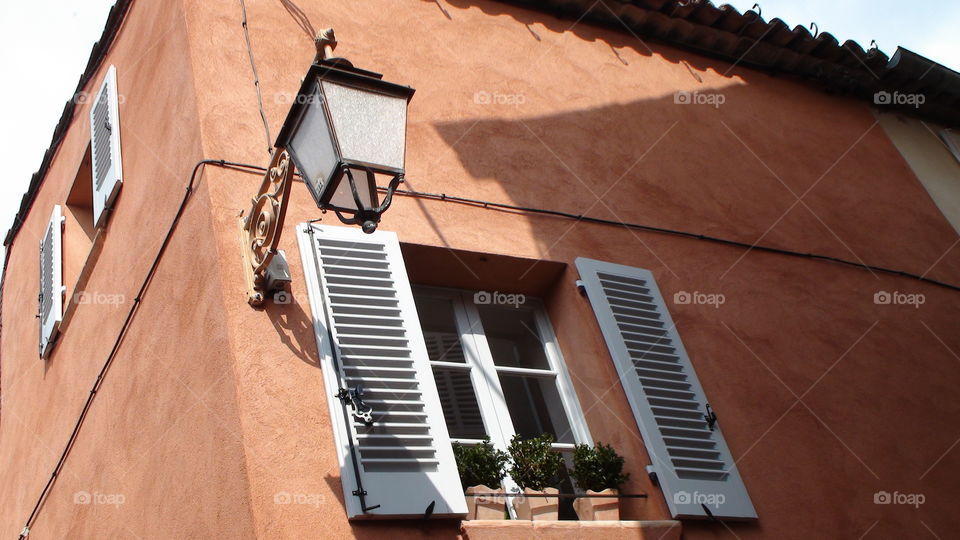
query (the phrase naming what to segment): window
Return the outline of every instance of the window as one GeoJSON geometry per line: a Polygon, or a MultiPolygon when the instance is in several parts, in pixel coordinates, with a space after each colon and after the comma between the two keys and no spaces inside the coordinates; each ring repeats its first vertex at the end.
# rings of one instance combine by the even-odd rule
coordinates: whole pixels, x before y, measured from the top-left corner
{"type": "MultiPolygon", "coordinates": [[[[515,433],[529,439],[547,433],[554,437],[554,448],[565,456],[568,466],[572,466],[572,451],[576,443],[591,443],[591,438],[557,346],[555,337],[545,311],[539,300],[527,297],[521,303],[495,304],[490,293],[417,287],[413,293],[446,425],[451,441],[469,445],[488,437],[496,447],[505,450],[515,433]]],[[[571,499],[560,499],[560,519],[576,519],[571,499]]],[[[561,491],[573,492],[573,482],[564,471],[560,480],[561,491]]],[[[510,490],[516,486],[507,477],[504,487],[510,490]]]]}
{"type": "Polygon", "coordinates": [[[452,441],[474,445],[487,436],[498,447],[505,448],[514,434],[518,433],[526,438],[548,433],[554,436],[556,450],[571,451],[574,444],[588,442],[590,438],[564,368],[546,314],[538,300],[525,297],[522,304],[481,303],[492,298],[482,293],[421,287],[414,289],[414,296],[448,431],[452,441]]]}

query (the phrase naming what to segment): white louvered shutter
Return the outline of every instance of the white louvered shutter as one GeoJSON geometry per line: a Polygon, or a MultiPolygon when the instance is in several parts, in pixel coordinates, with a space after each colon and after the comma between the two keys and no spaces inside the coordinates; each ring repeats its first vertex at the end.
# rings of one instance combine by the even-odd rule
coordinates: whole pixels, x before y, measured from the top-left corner
{"type": "Polygon", "coordinates": [[[62,235],[63,219],[60,205],[55,205],[40,244],[39,273],[39,293],[38,297],[40,325],[39,340],[39,351],[41,357],[46,358],[49,354],[55,341],[63,313],[63,295],[64,291],[62,275],[62,235]]]}
{"type": "Polygon", "coordinates": [[[396,235],[382,230],[368,236],[358,228],[299,225],[298,233],[323,367],[324,380],[341,466],[341,478],[349,518],[388,516],[422,518],[429,510],[433,516],[466,514],[466,506],[421,328],[396,235]],[[355,389],[362,386],[364,402],[372,409],[372,426],[367,426],[351,414],[347,422],[342,401],[335,396],[341,388],[355,389]],[[359,496],[354,464],[362,482],[366,507],[380,506],[364,513],[359,496]]]}
{"type": "Polygon", "coordinates": [[[632,409],[662,490],[673,517],[708,517],[749,519],[758,517],[724,439],[718,422],[711,428],[705,418],[707,400],[651,272],[642,269],[578,257],[576,265],[632,409]]]}
{"type": "Polygon", "coordinates": [[[93,216],[95,228],[104,225],[104,210],[112,204],[121,186],[123,177],[120,141],[120,129],[116,69],[112,64],[108,69],[103,82],[92,104],[90,112],[93,195],[93,216]]]}

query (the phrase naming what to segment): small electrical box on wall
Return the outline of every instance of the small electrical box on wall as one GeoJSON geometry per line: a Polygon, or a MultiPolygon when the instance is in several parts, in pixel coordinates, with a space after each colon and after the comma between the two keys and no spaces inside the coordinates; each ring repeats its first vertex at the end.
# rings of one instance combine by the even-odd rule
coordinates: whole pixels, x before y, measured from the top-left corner
{"type": "Polygon", "coordinates": [[[287,260],[283,250],[277,250],[276,254],[272,259],[266,269],[265,276],[265,287],[267,291],[289,291],[291,281],[291,277],[287,260]]]}

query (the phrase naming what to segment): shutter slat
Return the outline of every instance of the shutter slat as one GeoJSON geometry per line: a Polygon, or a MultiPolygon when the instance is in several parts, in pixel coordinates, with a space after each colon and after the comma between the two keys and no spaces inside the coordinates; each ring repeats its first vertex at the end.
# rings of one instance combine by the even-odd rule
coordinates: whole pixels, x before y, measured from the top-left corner
{"type": "Polygon", "coordinates": [[[466,514],[466,508],[439,398],[396,235],[381,230],[369,236],[354,228],[301,225],[298,230],[322,360],[324,382],[342,465],[341,475],[348,514],[350,518],[387,516],[421,518],[432,503],[434,516],[466,514]],[[372,425],[367,425],[352,414],[344,420],[344,405],[334,397],[341,386],[363,389],[363,402],[371,409],[372,425]],[[365,513],[359,503],[354,463],[359,472],[367,506],[381,505],[365,513]]]}
{"type": "Polygon", "coordinates": [[[722,495],[711,499],[720,503],[710,507],[711,515],[720,518],[756,518],[756,513],[718,424],[711,429],[705,418],[707,400],[652,274],[646,270],[578,257],[576,265],[626,394],[670,510],[673,517],[707,517],[700,500],[691,494],[722,495]]]}

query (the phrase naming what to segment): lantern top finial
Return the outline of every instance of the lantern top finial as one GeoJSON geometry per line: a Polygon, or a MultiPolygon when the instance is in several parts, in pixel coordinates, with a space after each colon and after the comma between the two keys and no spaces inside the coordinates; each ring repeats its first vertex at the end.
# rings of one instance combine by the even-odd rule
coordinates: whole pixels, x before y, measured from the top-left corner
{"type": "Polygon", "coordinates": [[[318,33],[315,39],[315,42],[317,50],[317,55],[314,62],[318,63],[323,60],[332,58],[335,49],[338,43],[333,28],[326,28],[318,33]]]}

